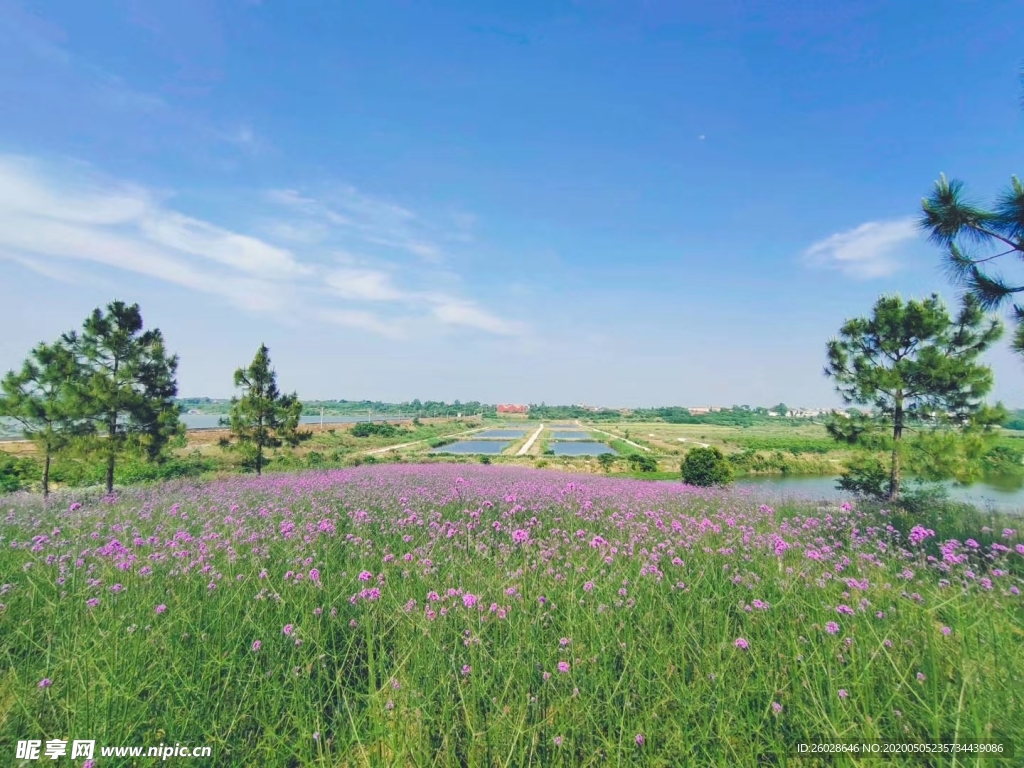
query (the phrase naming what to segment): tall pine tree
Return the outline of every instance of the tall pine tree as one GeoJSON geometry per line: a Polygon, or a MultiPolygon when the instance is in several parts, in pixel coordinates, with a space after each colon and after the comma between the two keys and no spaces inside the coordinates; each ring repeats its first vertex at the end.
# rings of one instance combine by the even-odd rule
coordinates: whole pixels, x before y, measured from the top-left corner
{"type": "Polygon", "coordinates": [[[249,367],[238,368],[234,374],[234,386],[242,390],[241,396],[232,398],[229,422],[232,436],[240,447],[250,452],[252,464],[257,474],[261,474],[265,462],[264,449],[279,447],[285,442],[295,446],[304,435],[298,429],[302,406],[296,394],[286,395],[279,392],[276,382],[276,372],[272,369],[267,346],[262,343],[249,367]]]}
{"type": "Polygon", "coordinates": [[[0,383],[4,397],[0,401],[0,415],[15,419],[22,427],[24,437],[34,442],[43,457],[41,485],[44,499],[49,493],[51,461],[56,454],[67,447],[80,427],[76,414],[73,389],[82,372],[73,352],[64,345],[40,343],[30,354],[19,371],[10,370],[0,383]]]}
{"type": "MultiPolygon", "coordinates": [[[[904,301],[898,296],[882,296],[876,303],[871,317],[851,319],[842,326],[838,338],[828,341],[825,375],[833,379],[844,402],[871,406],[873,414],[847,420],[836,418],[829,425],[829,431],[835,439],[876,448],[886,446],[890,453],[887,487],[883,493],[890,502],[898,500],[902,479],[905,432],[916,431],[922,435],[921,446],[933,451],[939,446],[954,447],[947,437],[998,421],[1005,413],[985,406],[983,400],[994,384],[991,369],[979,363],[977,358],[1001,337],[1002,327],[998,320],[987,318],[978,301],[968,295],[956,319],[951,318],[939,297],[934,294],[921,301],[904,301]]],[[[840,486],[851,490],[868,491],[864,477],[856,477],[856,472],[843,478],[840,486]]],[[[930,461],[934,478],[944,461],[930,461]]],[[[882,478],[872,473],[874,486],[882,478]]]]}
{"type": "Polygon", "coordinates": [[[87,444],[87,449],[102,456],[106,463],[106,491],[112,492],[117,458],[129,450],[140,452],[151,460],[157,459],[169,440],[183,431],[174,397],[177,393],[176,373],[178,357],[166,353],[163,337],[159,329],[143,331],[143,319],[138,305],[115,301],[108,305],[105,313],[98,307],[84,323],[81,334],[73,331],[63,335],[62,341],[71,349],[82,372],[75,388],[77,416],[92,427],[92,439],[87,444]]]}

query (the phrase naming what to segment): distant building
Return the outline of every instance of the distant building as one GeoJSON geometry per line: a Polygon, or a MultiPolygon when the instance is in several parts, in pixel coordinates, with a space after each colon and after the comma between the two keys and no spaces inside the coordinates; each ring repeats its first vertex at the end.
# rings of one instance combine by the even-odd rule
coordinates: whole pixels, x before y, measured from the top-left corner
{"type": "Polygon", "coordinates": [[[529,410],[529,405],[511,404],[499,404],[497,407],[497,413],[502,414],[527,414],[529,410]]]}

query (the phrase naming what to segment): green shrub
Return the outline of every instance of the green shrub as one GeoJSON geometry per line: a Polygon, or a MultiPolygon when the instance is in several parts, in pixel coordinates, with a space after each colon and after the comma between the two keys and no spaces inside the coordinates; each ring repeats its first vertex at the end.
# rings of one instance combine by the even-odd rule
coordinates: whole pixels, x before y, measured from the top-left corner
{"type": "Polygon", "coordinates": [[[368,437],[373,436],[388,437],[392,437],[402,431],[394,425],[384,422],[360,422],[353,426],[350,433],[355,437],[368,437]]]}
{"type": "Polygon", "coordinates": [[[730,464],[720,450],[714,447],[697,447],[689,451],[681,465],[682,479],[686,484],[700,486],[713,486],[727,484],[731,479],[732,473],[730,464]]]}
{"type": "Polygon", "coordinates": [[[632,471],[643,472],[656,472],[658,468],[657,462],[653,457],[634,453],[626,457],[632,471]]]}
{"type": "Polygon", "coordinates": [[[481,455],[480,458],[480,463],[483,464],[488,465],[492,463],[491,458],[490,456],[486,455],[481,455]]]}
{"type": "Polygon", "coordinates": [[[41,479],[41,467],[33,458],[12,456],[4,452],[0,452],[0,493],[7,493],[30,489],[33,484],[41,479]]]}
{"type": "Polygon", "coordinates": [[[614,464],[616,459],[615,455],[611,453],[602,453],[597,458],[598,462],[605,472],[609,472],[614,464]]]}

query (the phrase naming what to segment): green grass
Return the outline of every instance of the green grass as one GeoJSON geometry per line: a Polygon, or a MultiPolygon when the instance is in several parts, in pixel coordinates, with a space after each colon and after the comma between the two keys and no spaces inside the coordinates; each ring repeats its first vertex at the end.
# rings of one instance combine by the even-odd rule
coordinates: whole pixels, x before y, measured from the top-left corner
{"type": "MultiPolygon", "coordinates": [[[[724,492],[679,496],[653,485],[586,478],[570,493],[566,476],[487,466],[381,467],[344,474],[240,478],[207,486],[169,485],[123,492],[114,502],[87,496],[85,509],[69,512],[66,497],[45,511],[32,502],[0,499],[7,519],[1,551],[0,670],[0,745],[27,738],[95,738],[102,744],[209,744],[215,765],[306,766],[746,765],[785,764],[798,741],[928,741],[999,736],[1024,750],[1024,601],[1008,592],[1021,573],[995,576],[983,557],[970,566],[996,583],[985,590],[959,566],[947,575],[927,567],[924,550],[909,559],[878,547],[886,521],[905,533],[915,521],[786,504],[769,513],[724,492]],[[789,543],[834,550],[822,563],[795,547],[778,554],[771,549],[780,530],[789,543]],[[465,592],[500,607],[504,615],[464,607],[465,592]],[[511,530],[527,528],[533,544],[511,546],[511,530]],[[285,577],[318,568],[320,584],[285,577]],[[370,586],[382,590],[377,600],[349,598],[370,586]],[[139,559],[107,546],[114,537],[139,559]],[[856,606],[856,616],[837,614],[840,603],[856,606]],[[847,587],[847,577],[871,582],[864,589],[847,587]],[[767,610],[745,610],[756,599],[770,604],[767,610]],[[824,629],[830,620],[842,626],[835,636],[824,629]],[[411,512],[435,525],[409,523],[411,512]]],[[[1000,539],[999,521],[948,510],[924,521],[943,537],[975,535],[983,548],[1000,539]]],[[[816,764],[853,765],[843,757],[816,764]]]]}

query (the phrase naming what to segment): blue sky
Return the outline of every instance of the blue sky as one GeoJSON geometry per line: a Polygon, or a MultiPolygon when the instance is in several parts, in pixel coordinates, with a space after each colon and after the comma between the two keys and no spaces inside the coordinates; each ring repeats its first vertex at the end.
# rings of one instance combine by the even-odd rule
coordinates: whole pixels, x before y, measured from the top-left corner
{"type": "MultiPolygon", "coordinates": [[[[266,341],[283,387],[308,398],[431,399],[631,405],[767,404],[830,405],[838,402],[822,372],[825,342],[847,318],[867,313],[879,293],[957,296],[941,272],[941,256],[913,228],[920,201],[941,171],[966,181],[985,200],[1021,171],[1020,30],[1024,8],[1019,2],[626,2],[335,3],[273,0],[52,0],[47,3],[0,0],[0,370],[17,366],[34,344],[78,325],[91,309],[118,298],[137,303],[178,355],[181,395],[229,396],[232,373],[266,341]]],[[[990,354],[998,399],[1023,407],[1024,364],[1004,346],[990,354]]]]}

